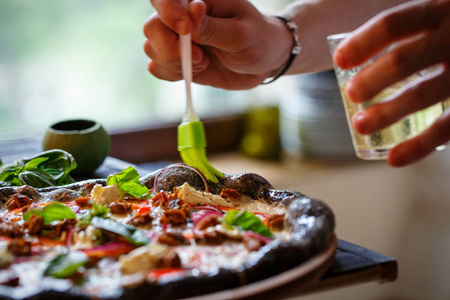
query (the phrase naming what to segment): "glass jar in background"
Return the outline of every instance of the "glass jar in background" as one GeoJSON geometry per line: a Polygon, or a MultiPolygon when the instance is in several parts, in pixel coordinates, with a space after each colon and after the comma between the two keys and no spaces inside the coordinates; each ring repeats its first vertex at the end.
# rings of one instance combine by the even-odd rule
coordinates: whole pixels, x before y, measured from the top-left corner
{"type": "Polygon", "coordinates": [[[355,156],[343,106],[334,72],[331,70],[329,71],[292,76],[292,80],[290,92],[284,94],[280,101],[280,132],[282,149],[286,154],[295,158],[308,158],[338,160],[355,158],[355,156]]]}
{"type": "Polygon", "coordinates": [[[261,85],[249,91],[246,103],[248,105],[244,115],[244,134],[240,144],[240,149],[243,154],[253,158],[269,160],[276,160],[280,159],[281,149],[279,125],[280,120],[279,115],[279,103],[282,91],[286,90],[286,81],[281,79],[269,85],[261,85]]]}
{"type": "Polygon", "coordinates": [[[245,115],[245,124],[244,135],[240,147],[241,151],[246,155],[254,158],[263,159],[275,160],[280,158],[281,149],[279,129],[279,110],[278,106],[274,105],[269,106],[265,105],[250,105],[245,115]]]}

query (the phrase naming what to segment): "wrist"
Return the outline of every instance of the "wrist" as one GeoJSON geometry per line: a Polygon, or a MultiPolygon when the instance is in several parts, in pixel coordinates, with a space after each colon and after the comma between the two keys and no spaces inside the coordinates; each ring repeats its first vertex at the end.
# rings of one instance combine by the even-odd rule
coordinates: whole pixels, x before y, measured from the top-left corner
{"type": "Polygon", "coordinates": [[[296,57],[301,51],[301,46],[299,42],[297,30],[297,25],[292,21],[282,16],[274,16],[273,19],[275,19],[282,28],[280,32],[281,42],[279,43],[275,43],[277,50],[281,55],[278,61],[277,67],[269,72],[267,78],[272,78],[262,83],[262,84],[266,84],[274,81],[284,74],[286,74],[293,63],[296,57]]]}

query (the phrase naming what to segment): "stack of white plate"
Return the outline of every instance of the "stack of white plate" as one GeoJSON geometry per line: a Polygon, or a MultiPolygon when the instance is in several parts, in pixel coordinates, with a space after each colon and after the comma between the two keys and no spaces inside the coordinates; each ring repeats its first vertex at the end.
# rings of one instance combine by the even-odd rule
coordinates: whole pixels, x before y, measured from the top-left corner
{"type": "Polygon", "coordinates": [[[297,75],[294,80],[294,88],[291,93],[284,96],[280,102],[280,131],[282,146],[285,152],[290,155],[296,157],[311,157],[329,159],[344,159],[356,157],[354,151],[344,110],[337,83],[335,78],[334,71],[328,71],[320,73],[297,75]]]}

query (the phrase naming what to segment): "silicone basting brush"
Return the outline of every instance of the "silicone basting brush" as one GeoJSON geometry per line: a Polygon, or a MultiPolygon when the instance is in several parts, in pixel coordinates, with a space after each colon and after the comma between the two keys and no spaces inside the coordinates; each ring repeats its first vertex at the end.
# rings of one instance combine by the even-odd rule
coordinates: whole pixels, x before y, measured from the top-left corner
{"type": "Polygon", "coordinates": [[[220,172],[211,165],[207,159],[206,152],[206,138],[203,124],[199,119],[193,107],[191,92],[192,70],[191,39],[190,33],[186,35],[180,36],[180,45],[182,65],[182,71],[186,87],[187,103],[186,110],[183,117],[182,122],[178,127],[178,150],[183,161],[188,165],[197,169],[210,181],[217,183],[219,178],[224,178],[224,174],[220,172]]]}

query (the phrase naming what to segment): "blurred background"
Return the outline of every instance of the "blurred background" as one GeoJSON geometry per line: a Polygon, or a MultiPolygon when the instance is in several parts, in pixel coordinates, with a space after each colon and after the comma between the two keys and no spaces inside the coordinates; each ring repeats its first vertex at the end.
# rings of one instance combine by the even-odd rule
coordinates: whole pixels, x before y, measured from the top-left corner
{"type": "MultiPolygon", "coordinates": [[[[46,1],[2,0],[0,4],[0,140],[14,137],[20,134],[41,134],[46,126],[60,120],[70,118],[89,118],[97,120],[110,130],[136,127],[144,125],[180,120],[184,107],[184,86],[181,82],[171,83],[158,80],[149,74],[146,68],[148,59],[142,49],[144,40],[143,23],[154,11],[149,1],[89,0],[46,1]]],[[[229,92],[195,85],[193,93],[196,108],[201,116],[216,116],[224,113],[242,112],[247,105],[248,92],[229,92]]],[[[270,11],[288,1],[278,1],[256,0],[256,4],[270,11]]]]}
{"type": "MultiPolygon", "coordinates": [[[[285,77],[268,86],[262,86],[249,91],[232,92],[194,85],[193,94],[194,102],[201,118],[237,113],[246,115],[246,132],[240,148],[246,156],[217,156],[210,159],[218,169],[230,174],[251,171],[266,177],[276,188],[297,190],[326,201],[335,211],[338,222],[338,237],[396,258],[399,263],[399,280],[387,284],[370,283],[302,297],[307,300],[338,299],[399,300],[450,300],[450,186],[449,182],[450,150],[442,151],[413,166],[400,169],[389,168],[384,162],[363,162],[355,159],[333,72],[285,77]]],[[[153,11],[149,1],[89,0],[44,1],[2,0],[0,4],[0,141],[29,136],[41,136],[50,124],[64,119],[83,118],[98,120],[109,131],[142,127],[180,121],[185,101],[183,82],[170,83],[158,80],[146,71],[147,58],[142,49],[144,39],[142,28],[145,21],[153,11]]],[[[271,0],[252,0],[263,11],[273,14],[291,1],[271,0]]]]}

